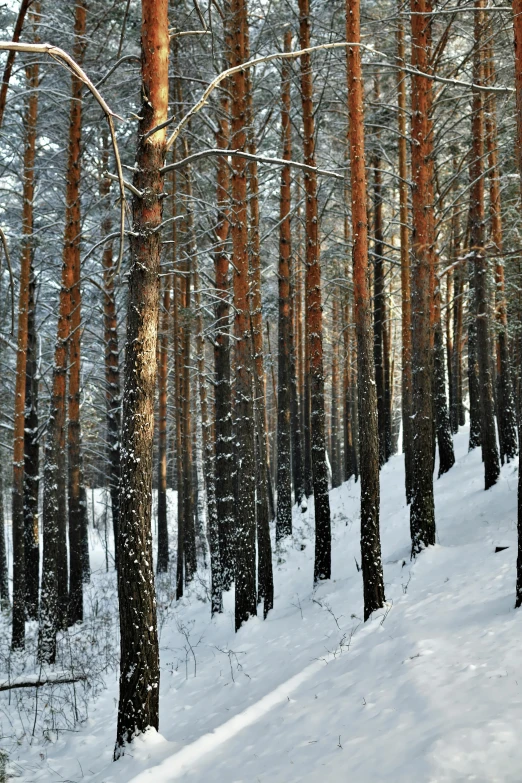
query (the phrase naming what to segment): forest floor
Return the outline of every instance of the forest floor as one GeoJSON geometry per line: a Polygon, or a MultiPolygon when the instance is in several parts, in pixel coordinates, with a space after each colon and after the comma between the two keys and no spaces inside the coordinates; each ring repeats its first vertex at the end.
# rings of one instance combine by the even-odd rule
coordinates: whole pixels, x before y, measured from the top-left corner
{"type": "MultiPolygon", "coordinates": [[[[514,610],[516,539],[517,465],[505,465],[498,485],[484,493],[480,450],[468,453],[466,429],[455,438],[457,462],[451,472],[435,482],[437,544],[410,563],[409,513],[405,503],[403,457],[395,456],[381,473],[381,528],[387,608],[362,624],[362,580],[356,562],[360,562],[358,485],[350,482],[331,492],[333,540],[333,579],[313,590],[313,511],[294,514],[294,535],[275,568],[275,605],[266,622],[255,617],[234,635],[232,594],[226,596],[224,615],[211,621],[201,582],[179,603],[173,602],[168,584],[160,584],[161,672],[160,733],[151,732],[137,740],[120,762],[112,763],[118,690],[115,670],[104,674],[104,686],[89,703],[89,716],[75,731],[60,733],[56,741],[22,738],[9,746],[12,772],[22,781],[94,781],[104,783],[162,783],[179,779],[191,783],[374,783],[519,782],[522,778],[522,614],[514,610]]],[[[94,580],[114,600],[114,576],[105,574],[103,545],[93,537],[94,580]]]]}

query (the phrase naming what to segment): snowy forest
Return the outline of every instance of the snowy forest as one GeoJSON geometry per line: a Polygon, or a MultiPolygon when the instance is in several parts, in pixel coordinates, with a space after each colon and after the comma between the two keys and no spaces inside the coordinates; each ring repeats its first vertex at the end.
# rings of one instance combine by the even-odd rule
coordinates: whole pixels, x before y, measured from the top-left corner
{"type": "Polygon", "coordinates": [[[215,0],[7,0],[0,4],[0,592],[0,782],[251,783],[519,783],[522,778],[522,608],[522,489],[518,456],[522,425],[522,0],[215,0]]]}

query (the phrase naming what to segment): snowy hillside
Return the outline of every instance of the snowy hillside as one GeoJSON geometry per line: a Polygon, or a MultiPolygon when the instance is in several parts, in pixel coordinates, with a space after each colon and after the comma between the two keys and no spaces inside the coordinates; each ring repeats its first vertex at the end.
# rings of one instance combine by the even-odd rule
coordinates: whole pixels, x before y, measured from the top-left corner
{"type": "MultiPolygon", "coordinates": [[[[295,537],[275,569],[275,607],[265,622],[254,618],[234,635],[232,595],[226,597],[226,612],[211,623],[201,584],[180,604],[160,607],[161,663],[160,736],[152,732],[138,740],[122,760],[112,763],[116,724],[117,684],[115,673],[106,679],[107,688],[90,707],[90,717],[77,733],[64,733],[52,744],[22,742],[10,750],[12,769],[20,781],[95,781],[106,783],[164,783],[175,780],[204,783],[374,783],[519,782],[522,777],[522,666],[520,658],[522,615],[513,609],[515,584],[517,467],[504,466],[499,484],[485,494],[479,449],[468,455],[466,430],[455,438],[457,465],[435,484],[438,544],[410,563],[409,515],[404,501],[403,456],[394,457],[382,472],[382,545],[388,608],[363,625],[358,522],[358,486],[350,482],[333,492],[333,579],[312,591],[313,557],[312,518],[295,512],[295,537]],[[496,546],[509,547],[495,554],[496,546]]],[[[103,579],[104,552],[99,543],[94,554],[103,579]]]]}

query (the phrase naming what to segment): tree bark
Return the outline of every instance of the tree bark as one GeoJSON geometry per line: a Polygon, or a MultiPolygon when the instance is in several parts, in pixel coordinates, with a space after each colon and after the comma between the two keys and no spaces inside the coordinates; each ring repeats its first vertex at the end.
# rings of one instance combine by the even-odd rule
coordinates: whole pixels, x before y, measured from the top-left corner
{"type": "MultiPolygon", "coordinates": [[[[360,473],[361,479],[361,551],[364,603],[364,621],[368,619],[372,613],[383,606],[385,600],[379,526],[380,492],[379,477],[379,444],[375,379],[375,368],[373,360],[370,292],[369,288],[367,194],[364,143],[364,97],[360,50],[359,46],[347,47],[347,71],[349,132],[348,141],[350,149],[352,212],[354,311],[357,340],[357,363],[360,473]]],[[[360,43],[360,0],[346,0],[346,40],[355,44],[360,43]]]]}
{"type": "Polygon", "coordinates": [[[154,429],[154,400],[156,380],[156,351],[159,297],[159,268],[160,264],[163,179],[161,172],[165,156],[166,130],[162,128],[146,139],[146,134],[167,119],[169,86],[169,37],[168,0],[142,0],[142,101],[139,124],[134,185],[140,193],[133,198],[133,233],[131,237],[131,266],[129,280],[127,330],[122,430],[122,480],[121,484],[118,586],[121,642],[119,706],[115,758],[123,754],[123,746],[150,727],[157,729],[159,720],[159,658],[151,530],[152,480],[152,448],[154,429]]]}
{"type": "MultiPolygon", "coordinates": [[[[496,357],[497,361],[496,384],[497,415],[499,435],[500,456],[502,463],[511,461],[517,454],[516,416],[509,351],[508,319],[504,271],[502,225],[502,208],[499,165],[497,148],[498,142],[496,104],[495,93],[488,93],[485,100],[485,137],[488,159],[489,185],[490,236],[495,256],[496,330],[496,357]]],[[[484,63],[486,84],[494,85],[495,79],[494,57],[491,22],[489,21],[487,28],[486,58],[484,63]]]]}
{"type": "Polygon", "coordinates": [[[204,327],[201,304],[200,281],[197,260],[197,256],[194,261],[194,290],[196,313],[196,339],[199,395],[202,431],[202,439],[203,465],[207,505],[207,535],[210,553],[211,579],[211,615],[223,612],[223,588],[217,508],[215,486],[215,464],[211,422],[209,416],[205,366],[205,350],[204,327]]]}
{"type": "MultiPolygon", "coordinates": [[[[402,358],[402,446],[405,464],[405,489],[407,504],[412,501],[412,442],[413,438],[412,411],[411,312],[410,253],[409,208],[407,120],[407,98],[406,75],[404,68],[406,64],[405,41],[405,32],[402,17],[399,17],[397,32],[397,57],[399,68],[397,73],[398,93],[398,129],[400,135],[398,141],[399,169],[400,260],[401,266],[401,314],[402,358]]],[[[398,0],[400,12],[402,10],[402,0],[398,0]]]]}
{"type": "Polygon", "coordinates": [[[411,273],[412,329],[412,412],[415,430],[412,453],[412,494],[410,520],[413,556],[419,553],[422,548],[435,543],[435,516],[433,492],[433,424],[430,297],[431,255],[434,241],[433,222],[427,213],[433,208],[433,190],[430,161],[433,153],[432,123],[430,116],[432,86],[428,75],[431,32],[431,2],[427,0],[411,0],[412,67],[419,72],[412,75],[411,165],[413,186],[412,199],[412,222],[413,226],[411,273]]]}
{"type": "MultiPolygon", "coordinates": [[[[317,174],[308,170],[304,176],[306,207],[305,215],[306,263],[305,295],[306,307],[307,340],[309,353],[310,415],[312,470],[315,516],[315,547],[314,582],[331,578],[331,534],[330,505],[328,491],[328,475],[326,459],[323,358],[323,337],[319,228],[317,189],[317,174]]],[[[301,56],[301,90],[304,136],[304,160],[307,165],[315,167],[315,125],[313,105],[313,79],[310,53],[301,56]]],[[[310,0],[299,0],[300,49],[310,48],[310,0]]]]}
{"type": "MultiPolygon", "coordinates": [[[[387,381],[385,369],[385,340],[384,336],[386,317],[385,279],[384,262],[383,207],[381,162],[377,151],[372,158],[373,179],[374,250],[374,315],[373,319],[374,345],[375,379],[376,384],[379,440],[379,460],[381,467],[388,461],[391,450],[391,432],[388,432],[388,420],[386,408],[386,389],[387,381]]],[[[377,105],[380,100],[380,94],[378,76],[375,80],[374,99],[377,105]]],[[[377,144],[380,144],[380,135],[377,131],[377,144]]]]}
{"type": "MultiPolygon", "coordinates": [[[[80,216],[81,141],[82,121],[82,100],[83,82],[73,73],[70,112],[64,247],[64,264],[72,268],[71,308],[68,361],[69,367],[68,434],[68,493],[70,570],[68,620],[70,625],[83,621],[83,574],[81,487],[80,422],[81,316],[81,292],[80,283],[81,275],[80,252],[81,227],[80,216]]],[[[77,63],[82,64],[85,45],[86,19],[86,6],[84,0],[77,0],[75,10],[75,41],[73,55],[77,63]]]]}
{"type": "MultiPolygon", "coordinates": [[[[483,93],[478,89],[474,89],[472,103],[472,154],[470,168],[470,230],[472,261],[474,268],[474,276],[477,356],[481,423],[481,443],[485,474],[485,490],[496,484],[500,471],[494,412],[494,399],[491,354],[491,347],[489,309],[489,266],[485,251],[485,210],[484,197],[485,183],[483,157],[484,153],[484,102],[483,93]]],[[[475,48],[473,62],[474,83],[480,85],[484,84],[484,12],[484,0],[475,0],[474,29],[475,48]]]]}
{"type": "MultiPolygon", "coordinates": [[[[516,114],[517,118],[517,141],[518,165],[520,177],[521,193],[522,195],[522,0],[512,0],[513,16],[515,57],[516,114]]],[[[516,609],[522,605],[522,473],[519,469],[518,490],[517,523],[518,541],[516,592],[516,609]]],[[[519,426],[519,443],[521,440],[521,431],[519,426]]]]}
{"type": "MultiPolygon", "coordinates": [[[[230,182],[229,164],[225,158],[219,158],[217,174],[217,190],[218,222],[216,228],[216,251],[214,256],[216,300],[215,312],[216,330],[214,344],[215,400],[214,405],[215,435],[215,487],[223,590],[230,589],[234,575],[234,534],[235,524],[233,500],[234,496],[233,480],[234,466],[232,423],[232,409],[230,351],[230,307],[229,262],[227,250],[227,241],[229,233],[229,214],[228,205],[230,182]]],[[[230,131],[229,114],[230,110],[229,89],[230,85],[226,83],[222,92],[220,102],[220,115],[216,140],[218,149],[226,149],[229,143],[230,131]]],[[[226,35],[228,14],[224,21],[226,35]]]]}
{"type": "MultiPolygon", "coordinates": [[[[243,158],[233,157],[232,162],[231,205],[230,221],[233,252],[233,274],[235,357],[235,440],[240,446],[235,455],[236,469],[237,507],[235,538],[235,627],[237,631],[248,618],[257,614],[256,576],[256,488],[253,391],[253,349],[250,318],[249,285],[247,165],[243,158]]],[[[231,77],[231,145],[233,150],[246,150],[247,142],[246,122],[247,112],[247,81],[245,71],[238,71],[231,77]]],[[[233,66],[247,61],[246,29],[247,21],[245,0],[231,0],[231,58],[233,66]]]]}
{"type": "Polygon", "coordinates": [[[160,314],[161,326],[161,332],[159,338],[158,384],[159,406],[158,416],[159,420],[158,445],[158,513],[157,518],[158,544],[157,573],[164,573],[168,570],[169,558],[169,547],[167,505],[167,406],[168,384],[168,340],[170,321],[170,290],[171,284],[170,277],[168,276],[163,279],[163,306],[160,314]]]}
{"type": "Polygon", "coordinates": [[[3,472],[0,468],[0,610],[6,610],[9,606],[9,587],[7,557],[6,537],[4,511],[4,493],[3,472]]]}
{"type": "MultiPolygon", "coordinates": [[[[293,349],[293,325],[291,321],[290,303],[291,293],[291,260],[292,254],[290,213],[291,209],[291,181],[290,166],[284,166],[281,172],[278,285],[279,303],[278,338],[278,381],[277,406],[278,410],[277,433],[277,509],[276,542],[292,534],[291,437],[291,359],[293,349]]],[[[292,152],[290,111],[291,107],[290,84],[290,69],[287,61],[283,62],[281,95],[282,111],[281,117],[282,133],[283,159],[290,160],[292,152]]],[[[289,29],[285,35],[285,51],[290,51],[291,45],[292,33],[289,29]]]]}
{"type": "MultiPolygon", "coordinates": [[[[33,264],[34,250],[33,238],[35,177],[34,171],[37,131],[39,64],[35,62],[26,67],[27,85],[30,91],[24,120],[25,130],[23,223],[23,254],[29,254],[29,278],[27,332],[27,349],[25,391],[24,460],[24,498],[25,598],[27,618],[35,620],[38,618],[40,554],[39,547],[38,500],[39,476],[38,408],[38,370],[35,317],[35,293],[36,283],[33,264]]],[[[40,5],[38,1],[34,5],[31,15],[34,31],[33,36],[34,42],[38,41],[37,27],[39,23],[40,5]]]]}
{"type": "MultiPolygon", "coordinates": [[[[113,244],[110,240],[104,247],[102,259],[103,277],[104,346],[105,390],[107,441],[107,453],[109,472],[109,487],[111,502],[111,511],[114,542],[115,567],[118,568],[118,549],[120,506],[121,456],[121,390],[118,329],[114,280],[115,270],[113,252],[113,244]]],[[[110,191],[110,179],[103,177],[100,184],[100,197],[107,201],[110,191]]],[[[108,208],[102,223],[102,235],[106,237],[111,233],[112,222],[108,208]]],[[[104,133],[102,163],[104,170],[108,168],[108,136],[104,133]]]]}

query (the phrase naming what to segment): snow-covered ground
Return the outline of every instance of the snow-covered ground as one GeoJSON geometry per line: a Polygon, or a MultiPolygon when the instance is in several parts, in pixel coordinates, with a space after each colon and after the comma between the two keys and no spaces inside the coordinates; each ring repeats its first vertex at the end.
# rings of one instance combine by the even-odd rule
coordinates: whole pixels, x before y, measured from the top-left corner
{"type": "MultiPolygon", "coordinates": [[[[201,583],[179,605],[172,601],[166,586],[162,586],[160,735],[153,732],[137,740],[124,758],[113,764],[118,681],[114,672],[105,678],[106,688],[90,707],[90,718],[74,733],[61,734],[55,743],[25,742],[9,750],[20,781],[96,781],[100,783],[163,783],[176,780],[204,783],[373,783],[520,782],[522,778],[522,614],[514,610],[516,539],[517,466],[504,466],[499,484],[484,493],[480,450],[468,454],[465,429],[455,438],[457,465],[436,483],[437,545],[422,553],[413,565],[409,559],[409,513],[404,501],[403,458],[395,456],[382,471],[381,524],[387,607],[363,625],[359,543],[358,488],[352,481],[331,493],[333,521],[333,579],[313,590],[313,519],[296,511],[294,539],[275,567],[275,607],[266,621],[254,618],[234,635],[232,595],[227,595],[225,613],[211,622],[201,583]],[[495,546],[510,547],[495,554],[495,546]]],[[[102,536],[92,555],[102,578],[104,567],[102,536]]]]}

